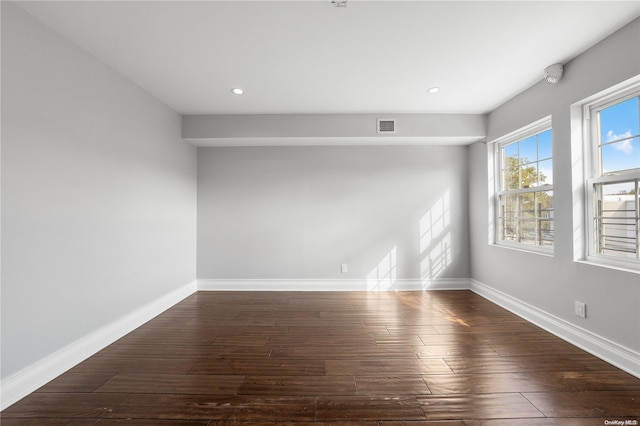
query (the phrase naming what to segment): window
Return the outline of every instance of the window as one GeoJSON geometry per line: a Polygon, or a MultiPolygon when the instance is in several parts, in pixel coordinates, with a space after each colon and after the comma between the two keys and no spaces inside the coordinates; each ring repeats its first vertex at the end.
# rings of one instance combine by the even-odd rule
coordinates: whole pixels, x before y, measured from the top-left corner
{"type": "Polygon", "coordinates": [[[585,149],[587,158],[586,201],[588,233],[588,259],[601,263],[640,268],[639,230],[640,222],[640,83],[636,83],[626,90],[604,96],[584,106],[585,149]]]}
{"type": "Polygon", "coordinates": [[[554,243],[553,198],[553,171],[551,119],[549,117],[495,141],[496,189],[495,193],[496,243],[538,251],[552,252],[554,243]]]}

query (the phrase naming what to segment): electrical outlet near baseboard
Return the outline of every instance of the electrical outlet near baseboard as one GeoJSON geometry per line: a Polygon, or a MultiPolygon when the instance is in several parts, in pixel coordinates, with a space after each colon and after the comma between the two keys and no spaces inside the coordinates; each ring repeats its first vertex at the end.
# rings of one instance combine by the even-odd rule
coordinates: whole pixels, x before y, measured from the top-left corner
{"type": "Polygon", "coordinates": [[[580,317],[585,318],[586,318],[586,304],[582,302],[576,301],[575,302],[575,314],[580,317]]]}

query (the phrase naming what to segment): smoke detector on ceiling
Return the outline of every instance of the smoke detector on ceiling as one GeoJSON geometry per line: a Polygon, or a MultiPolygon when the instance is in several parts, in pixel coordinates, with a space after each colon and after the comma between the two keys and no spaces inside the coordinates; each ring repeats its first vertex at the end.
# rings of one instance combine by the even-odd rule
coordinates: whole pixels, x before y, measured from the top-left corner
{"type": "Polygon", "coordinates": [[[377,134],[392,134],[396,133],[396,120],[394,119],[377,119],[377,134]]]}
{"type": "Polygon", "coordinates": [[[544,69],[544,73],[545,79],[547,83],[551,84],[555,84],[559,82],[563,74],[563,64],[553,64],[544,69]]]}

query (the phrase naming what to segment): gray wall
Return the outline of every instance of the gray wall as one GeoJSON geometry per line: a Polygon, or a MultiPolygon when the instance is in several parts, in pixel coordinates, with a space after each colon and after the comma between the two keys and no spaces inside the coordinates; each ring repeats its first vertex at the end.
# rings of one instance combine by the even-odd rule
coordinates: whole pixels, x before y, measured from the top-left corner
{"type": "Polygon", "coordinates": [[[636,20],[566,65],[564,78],[555,86],[541,82],[500,107],[489,115],[489,141],[548,115],[552,115],[554,154],[555,255],[551,257],[521,252],[489,245],[487,232],[489,199],[487,180],[487,147],[481,143],[470,147],[470,173],[471,277],[509,295],[635,351],[640,350],[640,280],[639,274],[574,262],[574,205],[579,207],[572,185],[572,171],[570,105],[640,73],[640,20],[636,20]],[[587,303],[587,320],[573,315],[574,299],[587,303]]]}
{"type": "Polygon", "coordinates": [[[114,71],[49,30],[11,3],[2,1],[2,327],[2,374],[4,378],[154,300],[195,280],[196,212],[196,149],[181,141],[181,117],[114,71]]]}
{"type": "Polygon", "coordinates": [[[396,248],[397,279],[469,278],[467,195],[467,147],[344,147],[198,148],[198,279],[365,279],[396,248]],[[443,264],[438,264],[440,247],[448,252],[443,264]],[[342,274],[339,267],[344,263],[348,265],[348,273],[342,274]]]}

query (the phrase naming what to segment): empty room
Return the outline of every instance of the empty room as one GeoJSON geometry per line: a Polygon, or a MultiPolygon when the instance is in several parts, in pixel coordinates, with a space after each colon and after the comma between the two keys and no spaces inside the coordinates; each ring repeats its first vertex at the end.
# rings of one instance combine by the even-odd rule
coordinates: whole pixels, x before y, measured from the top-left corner
{"type": "Polygon", "coordinates": [[[363,0],[215,1],[1,1],[1,341],[0,424],[5,425],[132,425],[303,424],[386,426],[458,425],[637,425],[640,420],[640,1],[369,1],[363,0]]]}

